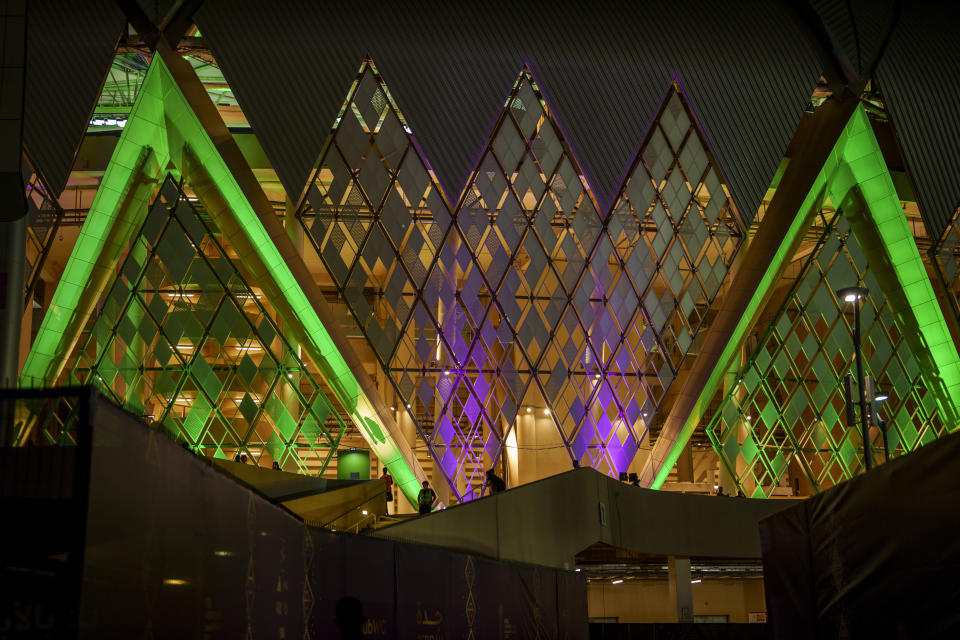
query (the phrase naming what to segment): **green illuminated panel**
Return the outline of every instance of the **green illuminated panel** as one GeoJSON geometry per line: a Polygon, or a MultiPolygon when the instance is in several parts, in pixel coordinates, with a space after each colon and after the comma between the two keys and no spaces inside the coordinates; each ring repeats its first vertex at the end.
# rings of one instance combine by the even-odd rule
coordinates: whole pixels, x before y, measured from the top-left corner
{"type": "Polygon", "coordinates": [[[276,302],[287,321],[301,330],[308,340],[302,345],[339,401],[412,503],[419,490],[419,480],[391,438],[385,437],[383,426],[371,399],[367,398],[225,163],[161,59],[155,56],[104,177],[20,378],[23,385],[51,384],[56,380],[90,310],[89,305],[100,291],[147,209],[146,201],[125,206],[124,198],[143,171],[142,157],[149,151],[155,161],[153,175],[157,176],[157,168],[183,167],[188,157],[198,163],[211,182],[214,193],[197,191],[202,202],[226,202],[226,208],[207,207],[215,225],[223,232],[228,244],[238,250],[240,261],[255,272],[262,287],[278,294],[276,302]]]}
{"type": "Polygon", "coordinates": [[[911,321],[918,326],[923,343],[936,368],[928,373],[934,375],[928,382],[935,386],[940,407],[951,431],[957,428],[960,417],[960,358],[913,237],[895,188],[865,111],[858,109],[847,128],[849,137],[843,150],[844,171],[830,184],[831,196],[835,202],[842,202],[842,197],[854,186],[858,187],[897,279],[897,283],[909,306],[904,312],[911,314],[911,321]]]}
{"type": "Polygon", "coordinates": [[[127,123],[104,174],[85,221],[21,373],[20,383],[24,386],[47,386],[55,383],[77,338],[79,328],[85,321],[96,298],[133,232],[139,225],[148,204],[142,191],[135,188],[135,178],[146,170],[144,159],[152,153],[155,165],[165,166],[170,156],[166,153],[162,101],[164,77],[155,64],[149,71],[127,123]],[[139,200],[129,207],[124,201],[132,192],[139,200]]]}
{"type": "MultiPolygon", "coordinates": [[[[876,234],[887,259],[871,254],[870,261],[883,268],[888,264],[897,282],[885,281],[887,293],[868,264],[867,255],[842,214],[821,212],[822,239],[776,315],[707,430],[724,464],[747,495],[765,497],[781,482],[791,461],[799,463],[814,489],[826,488],[861,471],[862,445],[857,428],[845,427],[841,380],[852,367],[852,315],[848,306],[837,301],[834,290],[857,283],[865,284],[871,293],[863,311],[865,369],[890,396],[881,412],[888,424],[891,455],[909,451],[955,428],[960,361],[864,110],[859,109],[853,114],[803,206],[810,207],[813,195],[826,189],[834,205],[849,206],[851,216],[865,203],[870,227],[863,232],[876,234]],[[906,308],[893,309],[889,298],[906,298],[906,308]]],[[[713,397],[743,340],[742,332],[734,336],[700,397],[699,410],[693,413],[684,431],[692,432],[707,401],[713,397]]],[[[771,283],[766,284],[755,297],[747,317],[757,314],[760,299],[771,283]]],[[[872,431],[874,453],[883,446],[880,433],[872,431]]],[[[672,465],[672,460],[657,479],[659,487],[672,465]]]]}
{"type": "Polygon", "coordinates": [[[95,385],[121,405],[187,441],[196,451],[212,457],[227,458],[246,452],[253,464],[269,467],[274,461],[290,472],[323,473],[348,428],[308,367],[297,356],[297,350],[275,323],[268,301],[246,282],[219,241],[169,176],[106,296],[102,313],[98,316],[71,372],[71,383],[95,385]]]}
{"type": "MultiPolygon", "coordinates": [[[[888,426],[888,439],[892,457],[912,450],[947,432],[928,370],[920,364],[861,245],[842,213],[825,209],[818,218],[819,239],[810,255],[803,262],[802,271],[770,322],[748,363],[739,373],[739,383],[726,395],[707,432],[739,488],[750,497],[768,497],[784,480],[788,465],[795,460],[815,490],[825,489],[862,472],[863,457],[859,426],[846,426],[842,379],[854,366],[852,308],[834,293],[851,282],[864,285],[871,291],[861,311],[865,371],[889,397],[879,411],[888,426]]],[[[883,435],[876,429],[870,433],[874,459],[883,461],[883,435]]]]}

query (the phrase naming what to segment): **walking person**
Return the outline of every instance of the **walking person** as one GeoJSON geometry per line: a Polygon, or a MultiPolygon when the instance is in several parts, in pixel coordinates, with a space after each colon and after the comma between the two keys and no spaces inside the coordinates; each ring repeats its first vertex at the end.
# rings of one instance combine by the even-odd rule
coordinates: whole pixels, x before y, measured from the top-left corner
{"type": "Polygon", "coordinates": [[[428,481],[424,480],[422,483],[422,488],[418,495],[419,515],[425,515],[431,513],[433,503],[436,498],[436,494],[429,486],[428,481]]]}
{"type": "Polygon", "coordinates": [[[382,476],[381,474],[380,479],[385,481],[386,489],[385,495],[388,509],[389,514],[389,507],[393,501],[393,495],[392,491],[393,483],[393,478],[389,473],[387,467],[383,467],[382,476]]]}
{"type": "Polygon", "coordinates": [[[486,484],[488,488],[489,495],[493,495],[497,493],[500,493],[506,490],[506,485],[504,480],[496,474],[494,469],[492,468],[486,471],[486,484]]]}

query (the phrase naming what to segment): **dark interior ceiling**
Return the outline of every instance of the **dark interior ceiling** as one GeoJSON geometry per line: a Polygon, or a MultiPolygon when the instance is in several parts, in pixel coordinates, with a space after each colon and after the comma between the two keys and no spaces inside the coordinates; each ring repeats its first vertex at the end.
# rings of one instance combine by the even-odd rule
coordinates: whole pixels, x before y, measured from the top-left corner
{"type": "Polygon", "coordinates": [[[28,3],[27,76],[24,113],[24,142],[56,191],[65,183],[119,37],[127,30],[121,5],[137,5],[150,19],[159,20],[177,8],[200,6],[193,16],[288,193],[297,199],[363,57],[372,56],[450,198],[457,199],[521,66],[530,67],[603,207],[609,205],[669,85],[675,81],[686,94],[746,220],[752,219],[822,72],[835,63],[846,70],[849,79],[870,80],[883,99],[931,236],[939,236],[960,204],[960,125],[955,115],[960,99],[960,51],[953,40],[960,21],[960,3],[838,0],[721,3],[692,0],[630,6],[595,4],[561,8],[554,3],[456,3],[414,12],[409,5],[383,2],[368,4],[215,0],[201,2],[89,0],[83,3],[51,0],[28,3]]]}

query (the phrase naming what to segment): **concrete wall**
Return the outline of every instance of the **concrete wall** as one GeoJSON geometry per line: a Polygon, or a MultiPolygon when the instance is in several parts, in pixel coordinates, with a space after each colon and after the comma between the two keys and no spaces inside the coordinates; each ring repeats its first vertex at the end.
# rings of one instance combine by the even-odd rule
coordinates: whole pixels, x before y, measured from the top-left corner
{"type": "Polygon", "coordinates": [[[282,505],[312,525],[342,530],[347,530],[373,522],[374,516],[386,515],[385,483],[381,480],[340,480],[307,476],[221,460],[212,460],[213,464],[233,477],[254,488],[268,498],[282,505]]]}
{"type": "MultiPolygon", "coordinates": [[[[615,585],[605,581],[591,581],[588,585],[588,618],[616,618],[618,622],[633,623],[676,622],[676,603],[670,599],[667,579],[628,581],[615,585]]],[[[762,578],[746,578],[741,579],[705,579],[700,583],[692,585],[694,615],[727,615],[730,623],[749,623],[749,613],[767,611],[762,578]]]]}
{"type": "Polygon", "coordinates": [[[375,534],[381,537],[411,541],[478,553],[492,557],[559,567],[572,567],[572,556],[597,542],[657,555],[747,558],[760,558],[760,547],[757,524],[759,520],[795,503],[787,500],[756,500],[659,492],[626,485],[586,467],[562,474],[421,518],[382,529],[375,534]]]}
{"type": "Polygon", "coordinates": [[[506,477],[509,488],[533,482],[571,470],[572,462],[552,417],[544,414],[542,408],[536,408],[530,413],[521,413],[512,432],[516,439],[508,437],[506,451],[509,470],[506,477]]]}

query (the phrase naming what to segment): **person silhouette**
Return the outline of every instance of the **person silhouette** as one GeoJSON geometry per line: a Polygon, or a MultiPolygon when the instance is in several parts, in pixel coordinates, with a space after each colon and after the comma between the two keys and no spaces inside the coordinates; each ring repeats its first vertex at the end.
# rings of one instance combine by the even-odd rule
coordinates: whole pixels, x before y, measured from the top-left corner
{"type": "Polygon", "coordinates": [[[358,599],[351,596],[345,596],[336,603],[335,610],[335,623],[340,632],[340,637],[344,640],[362,640],[362,626],[365,621],[365,617],[363,613],[362,604],[358,599]]]}
{"type": "Polygon", "coordinates": [[[424,480],[422,483],[422,488],[418,495],[418,499],[419,515],[425,515],[431,513],[433,503],[436,498],[436,494],[429,485],[428,481],[424,480]]]}

